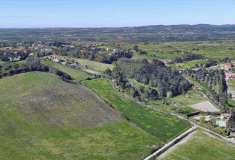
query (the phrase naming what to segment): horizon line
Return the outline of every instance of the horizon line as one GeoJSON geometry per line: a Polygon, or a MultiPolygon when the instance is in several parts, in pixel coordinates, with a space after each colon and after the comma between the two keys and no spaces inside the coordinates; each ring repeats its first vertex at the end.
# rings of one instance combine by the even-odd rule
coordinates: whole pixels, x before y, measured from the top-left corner
{"type": "Polygon", "coordinates": [[[0,25],[0,29],[91,29],[108,28],[130,28],[143,27],[160,26],[184,26],[182,25],[189,26],[205,25],[216,26],[222,26],[231,25],[235,25],[235,23],[216,24],[202,23],[199,23],[195,24],[162,24],[144,25],[140,25],[120,26],[88,26],[84,27],[76,26],[51,26],[35,27],[26,27],[28,26],[22,27],[1,27],[0,25]]]}

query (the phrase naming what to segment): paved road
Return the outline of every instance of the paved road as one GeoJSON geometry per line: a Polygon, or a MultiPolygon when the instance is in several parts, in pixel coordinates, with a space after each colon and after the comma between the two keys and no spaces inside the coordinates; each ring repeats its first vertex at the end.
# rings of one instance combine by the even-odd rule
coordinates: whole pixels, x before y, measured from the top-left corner
{"type": "Polygon", "coordinates": [[[155,152],[144,159],[145,160],[153,160],[157,158],[159,156],[165,152],[170,148],[174,146],[176,144],[183,140],[184,138],[191,134],[198,128],[197,126],[193,126],[193,127],[189,129],[169,142],[155,152]]]}

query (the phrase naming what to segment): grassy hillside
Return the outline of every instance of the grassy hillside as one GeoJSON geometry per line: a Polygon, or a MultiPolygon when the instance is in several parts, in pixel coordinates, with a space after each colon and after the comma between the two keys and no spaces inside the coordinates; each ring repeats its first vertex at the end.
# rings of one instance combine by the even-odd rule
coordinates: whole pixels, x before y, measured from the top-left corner
{"type": "Polygon", "coordinates": [[[86,73],[80,70],[76,70],[62,65],[60,64],[55,63],[47,60],[46,60],[42,62],[44,63],[43,64],[47,65],[51,67],[55,68],[68,74],[74,79],[79,80],[84,80],[90,76],[86,73]]]}
{"type": "Polygon", "coordinates": [[[95,95],[82,86],[67,83],[59,79],[54,75],[46,73],[28,73],[6,78],[0,80],[0,160],[29,160],[33,159],[44,160],[66,160],[77,159],[82,160],[93,159],[100,160],[109,159],[118,160],[127,158],[131,160],[142,159],[152,150],[151,146],[158,142],[158,139],[140,129],[135,127],[122,119],[118,113],[108,106],[95,95]]]}
{"type": "Polygon", "coordinates": [[[93,90],[101,97],[114,107],[116,109],[121,112],[124,117],[127,117],[127,119],[146,131],[151,134],[157,137],[161,143],[169,141],[171,139],[185,130],[191,126],[188,122],[180,120],[164,113],[158,112],[148,109],[147,109],[140,105],[136,103],[132,100],[119,94],[113,88],[110,80],[102,79],[95,79],[97,80],[85,81],[83,82],[84,84],[93,90]]]}
{"type": "MultiPolygon", "coordinates": [[[[171,139],[185,130],[190,127],[189,123],[178,119],[178,118],[173,117],[161,112],[152,111],[152,110],[145,109],[140,105],[136,103],[132,100],[119,94],[112,86],[112,84],[110,80],[104,79],[95,79],[97,80],[83,81],[84,85],[96,92],[98,96],[102,97],[105,100],[117,110],[121,112],[124,117],[125,117],[135,124],[139,127],[158,138],[158,142],[154,144],[159,144],[167,141],[171,139]]],[[[72,76],[73,76],[72,69],[65,67],[61,65],[57,64],[61,68],[66,68],[68,72],[64,71],[72,76]]],[[[80,71],[79,71],[74,75],[79,74],[80,71]]],[[[78,70],[73,70],[76,71],[78,70]]]]}
{"type": "Polygon", "coordinates": [[[197,132],[189,141],[179,146],[165,157],[164,160],[214,160],[234,160],[235,158],[235,146],[233,146],[222,141],[216,138],[211,137],[206,134],[202,132],[197,132]]]}

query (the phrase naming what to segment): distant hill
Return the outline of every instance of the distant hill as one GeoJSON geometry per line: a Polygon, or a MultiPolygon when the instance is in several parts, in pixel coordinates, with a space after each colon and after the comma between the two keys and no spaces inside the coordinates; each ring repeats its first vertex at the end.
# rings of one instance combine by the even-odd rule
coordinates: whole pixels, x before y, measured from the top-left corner
{"type": "Polygon", "coordinates": [[[217,25],[201,24],[196,25],[156,25],[150,26],[132,27],[110,28],[56,28],[34,29],[0,29],[0,40],[8,40],[12,41],[19,40],[27,40],[25,41],[34,40],[42,40],[47,41],[58,40],[69,41],[73,40],[88,41],[109,42],[111,41],[120,42],[133,42],[140,41],[144,42],[155,41],[184,41],[207,40],[234,39],[235,39],[235,25],[217,25]]]}

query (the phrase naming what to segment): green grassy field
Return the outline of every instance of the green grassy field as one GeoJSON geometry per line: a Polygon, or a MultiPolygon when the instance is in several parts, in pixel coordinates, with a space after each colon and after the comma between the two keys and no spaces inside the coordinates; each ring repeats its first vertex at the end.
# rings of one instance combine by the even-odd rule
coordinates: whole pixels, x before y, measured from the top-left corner
{"type": "Polygon", "coordinates": [[[83,80],[87,79],[89,76],[88,74],[80,70],[73,69],[66,66],[64,66],[60,64],[55,63],[48,60],[44,60],[42,63],[51,67],[55,68],[64,72],[70,75],[71,77],[72,75],[72,78],[80,81],[83,80]]]}
{"type": "Polygon", "coordinates": [[[159,140],[153,136],[129,123],[110,107],[98,98],[95,94],[91,92],[83,86],[67,83],[61,80],[53,74],[33,72],[35,73],[27,73],[5,78],[0,80],[0,144],[0,160],[29,160],[33,159],[44,160],[68,160],[75,159],[84,160],[91,159],[102,160],[111,159],[115,160],[124,159],[128,159],[133,160],[142,159],[151,152],[153,145],[157,144],[159,140]]]}
{"type": "MultiPolygon", "coordinates": [[[[215,59],[220,60],[226,57],[235,58],[235,50],[234,45],[235,47],[235,41],[230,41],[226,40],[228,41],[205,41],[185,42],[174,42],[154,43],[139,43],[137,44],[141,49],[147,51],[147,55],[143,56],[150,59],[154,58],[167,59],[172,59],[179,56],[183,55],[186,52],[192,52],[201,54],[205,56],[206,57],[215,59]]],[[[136,44],[123,44],[122,46],[125,48],[133,48],[134,45],[136,45],[136,44]]],[[[144,57],[140,55],[136,55],[133,57],[138,58],[138,57],[142,58],[144,57]]]]}
{"type": "Polygon", "coordinates": [[[106,64],[98,62],[85,59],[75,59],[83,66],[87,66],[87,68],[95,71],[103,72],[107,69],[111,69],[111,70],[113,69],[113,65],[111,64],[106,64]]]}
{"type": "Polygon", "coordinates": [[[183,144],[179,145],[176,149],[171,152],[164,158],[162,159],[167,160],[235,160],[235,146],[233,146],[224,142],[217,138],[211,137],[201,131],[198,131],[190,140],[183,144]]]}
{"type": "MultiPolygon", "coordinates": [[[[97,93],[97,95],[101,97],[116,109],[122,113],[124,117],[125,117],[135,124],[149,133],[155,136],[159,139],[159,144],[167,141],[173,138],[191,126],[189,123],[178,119],[178,118],[173,117],[161,112],[157,112],[152,110],[145,109],[140,105],[134,102],[133,100],[123,96],[118,93],[112,86],[112,84],[110,80],[104,79],[96,79],[98,80],[84,81],[83,80],[83,84],[97,93]]],[[[71,68],[67,68],[68,72],[64,71],[69,74],[74,74],[70,72],[71,68]]],[[[59,65],[63,68],[65,66],[59,65]]]]}
{"type": "Polygon", "coordinates": [[[181,133],[190,127],[190,124],[177,118],[161,112],[159,112],[144,108],[144,107],[136,103],[132,100],[119,94],[118,93],[112,86],[112,84],[110,80],[104,79],[98,79],[94,80],[88,81],[83,81],[83,85],[84,84],[89,88],[90,88],[94,91],[101,97],[110,104],[116,109],[125,117],[131,122],[132,122],[147,132],[157,137],[158,138],[160,143],[163,143],[168,141],[181,133]]]}
{"type": "Polygon", "coordinates": [[[194,67],[196,66],[194,65],[204,64],[208,61],[205,59],[201,60],[195,60],[183,63],[172,64],[169,66],[175,69],[190,69],[194,67]]]}

